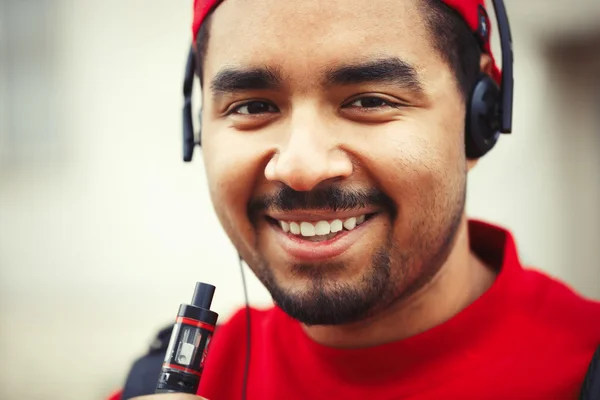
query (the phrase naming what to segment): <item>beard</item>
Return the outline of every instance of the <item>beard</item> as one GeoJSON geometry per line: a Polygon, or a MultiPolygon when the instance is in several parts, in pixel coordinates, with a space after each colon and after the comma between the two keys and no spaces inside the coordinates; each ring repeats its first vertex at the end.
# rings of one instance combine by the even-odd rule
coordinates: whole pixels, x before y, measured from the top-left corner
{"type": "MultiPolygon", "coordinates": [[[[335,278],[347,268],[343,263],[297,264],[290,266],[294,278],[304,283],[297,285],[282,285],[278,280],[271,265],[264,258],[253,259],[252,268],[256,275],[271,295],[275,304],[291,317],[306,325],[343,325],[365,320],[400,302],[427,284],[435,276],[450,254],[464,214],[466,195],[466,181],[455,198],[433,196],[428,207],[421,206],[422,214],[407,227],[411,234],[409,249],[402,249],[395,245],[393,227],[383,242],[374,252],[359,278],[351,281],[335,278]]],[[[317,195],[310,199],[340,199],[346,198],[341,191],[332,197],[330,188],[326,197],[317,195]]],[[[387,208],[392,228],[398,215],[395,209],[387,208]]],[[[298,197],[293,201],[305,208],[321,204],[306,204],[298,197]]],[[[389,207],[392,200],[379,193],[377,197],[386,199],[382,203],[389,207]]],[[[322,204],[323,208],[350,208],[322,204]]],[[[289,192],[279,194],[279,198],[288,198],[289,192]]],[[[268,203],[261,199],[262,204],[268,203]]]]}
{"type": "Polygon", "coordinates": [[[375,311],[383,304],[388,304],[393,297],[392,287],[389,283],[391,276],[391,264],[388,251],[383,247],[372,257],[371,264],[358,283],[343,282],[330,277],[333,272],[344,270],[343,263],[319,265],[318,266],[297,264],[292,267],[295,276],[310,280],[309,285],[299,292],[283,288],[275,279],[272,269],[266,262],[260,267],[258,277],[270,293],[276,305],[293,318],[307,325],[338,325],[351,323],[366,318],[375,311]]]}

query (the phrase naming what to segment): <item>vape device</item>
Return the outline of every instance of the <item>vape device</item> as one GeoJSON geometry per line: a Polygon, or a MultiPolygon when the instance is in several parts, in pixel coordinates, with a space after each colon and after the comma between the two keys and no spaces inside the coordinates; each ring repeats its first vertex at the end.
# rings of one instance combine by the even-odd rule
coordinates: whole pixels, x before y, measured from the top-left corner
{"type": "Polygon", "coordinates": [[[176,320],[159,377],[155,393],[171,393],[175,392],[196,394],[199,386],[209,345],[218,319],[218,314],[210,310],[211,304],[216,287],[199,281],[196,285],[191,305],[184,304],[180,305],[176,320]]]}

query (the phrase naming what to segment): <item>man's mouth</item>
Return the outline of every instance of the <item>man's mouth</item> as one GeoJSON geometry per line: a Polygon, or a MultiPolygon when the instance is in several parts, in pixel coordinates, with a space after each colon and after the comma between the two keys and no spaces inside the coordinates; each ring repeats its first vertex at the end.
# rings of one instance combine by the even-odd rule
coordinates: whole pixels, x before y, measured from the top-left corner
{"type": "Polygon", "coordinates": [[[270,212],[265,215],[266,220],[275,236],[272,237],[280,244],[282,249],[297,262],[313,262],[322,261],[340,256],[353,246],[369,229],[371,222],[377,220],[381,214],[379,209],[365,209],[356,211],[334,212],[309,211],[301,212],[270,212]]]}
{"type": "Polygon", "coordinates": [[[362,211],[346,212],[318,212],[278,213],[269,213],[265,216],[270,228],[275,233],[274,240],[280,244],[282,249],[297,262],[313,262],[330,260],[341,255],[351,248],[355,243],[369,231],[372,222],[378,219],[381,214],[378,210],[371,209],[362,211]]]}
{"type": "Polygon", "coordinates": [[[278,226],[282,231],[306,240],[317,242],[331,240],[339,234],[345,231],[351,231],[361,224],[374,214],[363,214],[341,219],[339,218],[327,220],[326,219],[315,221],[305,221],[299,220],[295,221],[287,220],[280,220],[268,217],[269,222],[278,226]]]}

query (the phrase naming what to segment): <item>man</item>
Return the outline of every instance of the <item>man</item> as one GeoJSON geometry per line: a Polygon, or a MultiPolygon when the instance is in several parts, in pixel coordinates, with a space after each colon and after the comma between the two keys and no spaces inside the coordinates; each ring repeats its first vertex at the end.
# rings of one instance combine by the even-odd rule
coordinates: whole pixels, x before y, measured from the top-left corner
{"type": "MultiPolygon", "coordinates": [[[[212,400],[240,398],[245,391],[248,399],[571,399],[579,397],[589,363],[600,341],[600,303],[582,298],[561,283],[521,266],[514,241],[506,230],[465,218],[465,196],[468,171],[477,163],[465,153],[465,116],[472,89],[481,72],[499,79],[486,37],[476,35],[473,21],[482,2],[475,0],[228,0],[217,2],[204,19],[200,3],[194,28],[203,98],[203,151],[210,192],[217,215],[239,253],[270,292],[277,306],[268,310],[251,310],[251,359],[246,372],[246,314],[241,310],[218,330],[211,345],[198,395],[212,400]]],[[[196,399],[189,395],[155,395],[143,399],[196,399]]]]}

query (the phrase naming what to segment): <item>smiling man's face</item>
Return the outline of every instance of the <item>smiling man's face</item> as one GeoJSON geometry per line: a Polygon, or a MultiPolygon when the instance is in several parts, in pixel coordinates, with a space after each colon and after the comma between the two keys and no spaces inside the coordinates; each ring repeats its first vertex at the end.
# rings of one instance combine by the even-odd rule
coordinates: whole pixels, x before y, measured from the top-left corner
{"type": "Polygon", "coordinates": [[[308,0],[296,1],[264,0],[228,0],[218,7],[211,18],[208,45],[203,64],[203,151],[210,192],[217,215],[237,249],[282,308],[293,317],[307,324],[340,324],[361,320],[423,286],[438,270],[450,252],[464,212],[467,163],[464,152],[464,102],[452,71],[435,46],[425,20],[421,0],[308,0]]]}

